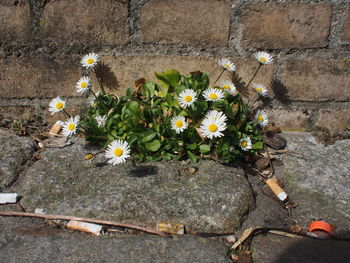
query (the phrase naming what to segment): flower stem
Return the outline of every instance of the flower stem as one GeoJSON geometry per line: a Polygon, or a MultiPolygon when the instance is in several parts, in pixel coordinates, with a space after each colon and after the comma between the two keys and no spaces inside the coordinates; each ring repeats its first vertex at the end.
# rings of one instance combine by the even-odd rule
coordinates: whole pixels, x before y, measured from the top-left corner
{"type": "Polygon", "coordinates": [[[259,66],[255,72],[253,76],[247,85],[247,90],[249,87],[249,86],[257,74],[262,65],[262,64],[259,63],[259,66]]]}
{"type": "Polygon", "coordinates": [[[221,73],[219,75],[217,79],[216,79],[212,85],[214,86],[218,80],[219,80],[223,73],[224,73],[225,69],[223,69],[221,73]]]}
{"type": "Polygon", "coordinates": [[[71,118],[71,116],[64,108],[63,111],[68,117],[69,118],[71,118]]]}
{"type": "Polygon", "coordinates": [[[98,75],[96,69],[97,68],[94,68],[94,72],[99,84],[102,94],[105,95],[106,93],[103,86],[101,79],[98,75]]]}

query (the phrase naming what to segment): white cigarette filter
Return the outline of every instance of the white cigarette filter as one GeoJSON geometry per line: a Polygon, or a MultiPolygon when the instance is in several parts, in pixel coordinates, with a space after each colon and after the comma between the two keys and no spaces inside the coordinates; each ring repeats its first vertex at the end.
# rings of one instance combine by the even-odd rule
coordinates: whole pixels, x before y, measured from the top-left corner
{"type": "Polygon", "coordinates": [[[83,232],[91,233],[95,235],[100,235],[102,228],[102,226],[96,224],[79,221],[74,220],[70,220],[67,225],[67,228],[70,229],[77,230],[83,232]]]}
{"type": "Polygon", "coordinates": [[[17,202],[17,194],[15,193],[0,193],[0,204],[15,203],[17,202]]]}

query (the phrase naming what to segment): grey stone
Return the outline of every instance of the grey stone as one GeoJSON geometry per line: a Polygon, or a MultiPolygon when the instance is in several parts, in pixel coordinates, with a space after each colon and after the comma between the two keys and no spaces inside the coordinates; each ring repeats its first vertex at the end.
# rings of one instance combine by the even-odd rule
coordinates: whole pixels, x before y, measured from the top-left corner
{"type": "Polygon", "coordinates": [[[252,243],[253,253],[252,255],[254,262],[269,263],[275,263],[279,262],[288,263],[331,263],[335,262],[340,263],[348,263],[350,260],[350,246],[349,241],[337,241],[331,240],[327,241],[323,240],[317,240],[310,238],[306,238],[296,239],[272,235],[271,233],[266,236],[261,235],[254,238],[252,243]]]}
{"type": "Polygon", "coordinates": [[[25,137],[20,137],[10,133],[4,130],[0,129],[0,192],[1,190],[15,181],[22,170],[27,161],[30,160],[35,149],[33,141],[25,137]]]}
{"type": "Polygon", "coordinates": [[[288,140],[287,149],[304,155],[304,158],[291,154],[282,156],[283,166],[276,169],[283,179],[285,187],[289,194],[299,205],[296,211],[302,214],[304,219],[322,219],[338,225],[337,230],[346,231],[350,231],[350,193],[349,189],[350,185],[350,140],[341,140],[334,143],[333,145],[325,146],[317,141],[311,134],[305,133],[284,133],[283,136],[288,140]]]}
{"type": "Polygon", "coordinates": [[[54,262],[93,262],[134,263],[139,262],[170,263],[181,262],[185,263],[190,262],[231,262],[226,255],[227,251],[227,247],[223,244],[217,241],[203,238],[199,238],[188,236],[183,237],[165,238],[147,235],[119,236],[103,236],[95,237],[88,235],[82,234],[58,232],[57,230],[44,231],[39,229],[31,231],[22,229],[17,232],[2,232],[0,236],[0,252],[1,256],[0,261],[2,263],[41,262],[39,263],[54,262]]]}
{"type": "Polygon", "coordinates": [[[194,165],[175,162],[160,162],[137,164],[136,168],[130,161],[119,166],[108,165],[102,153],[90,163],[84,160],[84,154],[99,151],[77,140],[75,144],[61,149],[48,149],[42,154],[42,158],[30,167],[13,188],[19,195],[23,196],[21,203],[28,211],[32,211],[36,208],[43,208],[46,213],[62,214],[105,219],[153,227],[159,222],[180,223],[185,225],[187,230],[208,231],[232,231],[237,228],[254,205],[252,191],[242,169],[223,166],[212,161],[203,161],[197,165],[199,170],[194,174],[179,174],[179,169],[194,165]]]}

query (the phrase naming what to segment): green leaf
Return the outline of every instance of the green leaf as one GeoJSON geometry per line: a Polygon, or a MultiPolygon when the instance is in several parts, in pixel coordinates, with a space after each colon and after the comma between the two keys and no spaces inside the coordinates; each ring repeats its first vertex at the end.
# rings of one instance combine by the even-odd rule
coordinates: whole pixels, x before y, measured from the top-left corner
{"type": "Polygon", "coordinates": [[[206,144],[203,144],[199,146],[200,152],[204,154],[210,152],[210,146],[206,144]]]}
{"type": "Polygon", "coordinates": [[[252,145],[252,149],[259,150],[259,149],[263,149],[263,143],[264,142],[261,141],[257,142],[253,144],[252,145]]]}
{"type": "Polygon", "coordinates": [[[175,70],[171,69],[166,71],[165,71],[161,73],[155,73],[156,77],[160,80],[172,87],[174,88],[175,87],[178,85],[181,78],[181,76],[179,72],[175,70]]]}
{"type": "Polygon", "coordinates": [[[146,143],[144,142],[148,142],[150,141],[156,137],[157,133],[152,130],[150,130],[142,134],[145,136],[141,139],[141,142],[146,143]]]}
{"type": "Polygon", "coordinates": [[[128,88],[126,92],[126,96],[130,97],[130,95],[131,97],[133,93],[133,89],[132,88],[128,88]]]}
{"type": "Polygon", "coordinates": [[[155,92],[155,83],[154,83],[150,81],[148,82],[144,85],[143,84],[143,88],[144,94],[142,95],[144,95],[148,98],[152,98],[154,96],[155,92]]]}
{"type": "Polygon", "coordinates": [[[146,150],[153,152],[154,152],[158,151],[161,145],[160,141],[158,140],[152,140],[154,141],[145,144],[146,150]]]}
{"type": "Polygon", "coordinates": [[[190,150],[195,150],[197,147],[197,143],[191,143],[193,144],[189,144],[185,147],[190,150]]]}
{"type": "Polygon", "coordinates": [[[198,157],[191,152],[189,151],[187,151],[187,153],[189,157],[190,160],[195,163],[198,161],[198,157]]]}
{"type": "Polygon", "coordinates": [[[131,101],[128,106],[128,109],[133,112],[137,112],[139,109],[139,103],[135,101],[131,101]]]}

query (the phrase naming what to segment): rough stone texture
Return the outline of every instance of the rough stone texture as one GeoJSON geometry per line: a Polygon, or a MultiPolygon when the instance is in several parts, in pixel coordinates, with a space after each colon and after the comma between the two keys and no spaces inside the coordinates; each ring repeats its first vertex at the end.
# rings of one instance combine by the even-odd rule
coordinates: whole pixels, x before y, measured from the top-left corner
{"type": "Polygon", "coordinates": [[[219,46],[223,46],[227,44],[229,34],[230,12],[229,3],[224,1],[198,0],[182,0],[178,1],[166,0],[148,2],[142,7],[141,25],[143,42],[159,42],[182,43],[197,45],[200,44],[211,44],[219,46]]]}
{"type": "MultiPolygon", "coordinates": [[[[116,90],[118,94],[124,95],[127,88],[136,86],[134,84],[135,80],[143,77],[147,80],[157,81],[154,72],[162,72],[169,69],[173,69],[177,70],[182,74],[187,74],[191,72],[199,70],[208,74],[212,84],[221,72],[221,68],[217,64],[218,58],[206,58],[186,56],[103,56],[102,61],[108,65],[110,78],[110,90],[116,90]]],[[[252,59],[230,58],[236,65],[238,74],[241,79],[238,86],[241,86],[243,82],[247,83],[250,79],[259,65],[252,59]]],[[[274,65],[269,65],[262,68],[254,81],[262,83],[269,89],[275,67],[274,65]]],[[[228,75],[225,73],[220,80],[228,79],[228,75]]]]}
{"type": "Polygon", "coordinates": [[[346,130],[348,125],[350,124],[350,109],[346,110],[334,110],[320,109],[318,115],[318,119],[316,125],[322,127],[328,128],[330,130],[334,132],[336,131],[341,132],[346,130]]]}
{"type": "Polygon", "coordinates": [[[128,40],[128,15],[127,4],[111,0],[102,0],[98,1],[92,0],[66,0],[51,2],[45,6],[43,14],[40,21],[40,26],[43,38],[52,40],[61,44],[67,44],[67,40],[70,45],[76,43],[93,46],[97,44],[108,45],[112,45],[124,43],[128,40]]]}
{"type": "Polygon", "coordinates": [[[31,27],[30,7],[28,1],[20,0],[21,1],[3,0],[0,3],[0,43],[11,43],[13,42],[22,43],[29,40],[30,35],[31,27]]]}
{"type": "Polygon", "coordinates": [[[349,234],[350,232],[350,205],[350,193],[348,188],[350,184],[350,140],[344,140],[338,141],[334,144],[326,147],[316,141],[314,137],[306,133],[288,133],[283,135],[288,140],[287,149],[304,155],[304,158],[293,155],[287,155],[282,158],[284,166],[282,173],[282,177],[286,185],[286,191],[289,191],[290,196],[294,197],[294,201],[298,202],[303,213],[307,218],[322,219],[338,225],[340,230],[344,224],[349,234]]]}
{"type": "Polygon", "coordinates": [[[26,138],[13,135],[4,130],[0,129],[0,190],[4,190],[2,189],[16,180],[25,163],[30,160],[35,149],[32,140],[26,138]]]}
{"type": "Polygon", "coordinates": [[[346,10],[347,14],[346,13],[346,17],[344,21],[343,29],[342,40],[348,42],[350,42],[350,6],[349,4],[346,10]]]}
{"type": "Polygon", "coordinates": [[[274,262],[295,263],[299,262],[308,263],[330,263],[335,262],[344,263],[348,263],[350,258],[349,241],[331,241],[317,240],[309,238],[297,239],[271,235],[263,236],[261,235],[254,238],[252,243],[253,251],[252,255],[255,262],[274,262]]]}
{"type": "Polygon", "coordinates": [[[33,117],[34,109],[30,107],[22,106],[5,106],[0,107],[0,117],[4,118],[8,118],[23,119],[28,119],[32,117],[33,117]]]}
{"type": "Polygon", "coordinates": [[[323,59],[303,60],[287,59],[282,69],[281,81],[287,90],[287,95],[291,100],[300,101],[327,101],[331,100],[342,101],[348,101],[350,98],[350,90],[347,83],[350,82],[350,60],[331,60],[323,59]]]}
{"type": "Polygon", "coordinates": [[[72,62],[73,59],[64,59],[56,60],[52,58],[36,58],[25,57],[21,58],[12,58],[0,60],[0,70],[1,74],[0,83],[0,98],[52,98],[58,96],[81,96],[76,92],[75,85],[80,78],[79,67],[79,59],[77,58],[72,62]]]}
{"type": "Polygon", "coordinates": [[[273,109],[271,110],[266,110],[266,114],[268,115],[270,123],[274,123],[280,128],[285,131],[302,131],[308,128],[309,124],[310,125],[309,121],[309,117],[307,114],[300,110],[295,110],[277,109],[273,109]]]}
{"type": "Polygon", "coordinates": [[[244,11],[243,30],[243,35],[242,42],[245,47],[264,48],[299,48],[324,47],[327,45],[331,21],[332,9],[331,5],[327,4],[293,3],[280,4],[271,2],[269,3],[262,3],[249,5],[244,11]]]}
{"type": "Polygon", "coordinates": [[[165,162],[138,164],[136,168],[130,163],[115,167],[106,163],[104,158],[101,154],[91,163],[87,163],[83,158],[85,154],[95,150],[77,142],[72,146],[61,149],[47,149],[42,155],[42,159],[34,163],[20,179],[13,190],[23,197],[21,203],[28,211],[32,211],[36,208],[43,208],[48,213],[73,215],[114,220],[122,222],[154,227],[159,222],[171,222],[185,224],[188,230],[212,231],[231,231],[239,226],[244,217],[253,206],[253,199],[251,190],[242,170],[219,165],[214,162],[203,162],[198,165],[199,171],[193,175],[185,175],[179,178],[178,170],[182,165],[178,163],[165,162]]]}
{"type": "Polygon", "coordinates": [[[51,229],[51,231],[18,229],[16,232],[1,231],[0,240],[0,249],[1,257],[0,262],[9,263],[31,262],[82,262],[105,262],[122,263],[126,262],[130,263],[143,262],[165,263],[210,262],[231,262],[226,255],[227,247],[223,244],[213,240],[203,238],[185,237],[164,238],[147,235],[125,236],[116,237],[108,236],[95,237],[70,233],[60,233],[56,230],[51,229]]]}

